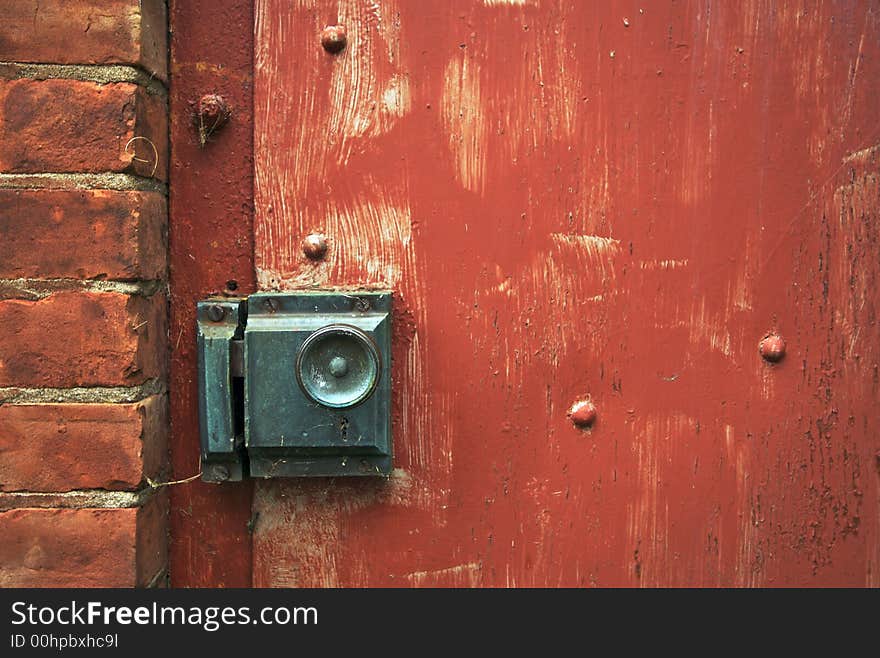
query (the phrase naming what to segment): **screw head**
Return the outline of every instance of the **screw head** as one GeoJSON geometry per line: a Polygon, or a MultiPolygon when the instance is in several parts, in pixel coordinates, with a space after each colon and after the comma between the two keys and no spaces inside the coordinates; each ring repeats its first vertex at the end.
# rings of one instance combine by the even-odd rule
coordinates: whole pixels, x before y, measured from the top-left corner
{"type": "Polygon", "coordinates": [[[357,298],[354,303],[354,307],[356,311],[363,312],[368,312],[371,307],[370,301],[365,298],[357,298]]]}
{"type": "Polygon", "coordinates": [[[229,470],[227,466],[221,464],[217,464],[212,466],[209,472],[209,477],[214,480],[219,481],[225,481],[229,479],[230,475],[229,470]]]}
{"type": "Polygon", "coordinates": [[[762,339],[759,345],[759,352],[763,359],[771,363],[776,363],[782,360],[785,355],[786,349],[786,342],[779,334],[769,334],[762,339]]]}
{"type": "Polygon", "coordinates": [[[325,27],[321,34],[321,41],[322,45],[327,52],[334,54],[341,52],[347,46],[347,32],[345,26],[336,24],[325,27]]]}
{"type": "Polygon", "coordinates": [[[324,258],[328,250],[328,243],[326,237],[322,234],[314,233],[309,235],[304,239],[302,247],[305,255],[312,260],[319,260],[324,258]]]}
{"type": "Polygon", "coordinates": [[[224,318],[226,313],[226,309],[222,306],[218,304],[215,304],[208,307],[207,312],[208,317],[211,321],[216,322],[221,322],[224,318]]]}
{"type": "Polygon", "coordinates": [[[596,420],[597,416],[597,409],[590,399],[576,401],[570,408],[568,412],[568,416],[573,424],[577,427],[584,429],[592,427],[596,420]]]}

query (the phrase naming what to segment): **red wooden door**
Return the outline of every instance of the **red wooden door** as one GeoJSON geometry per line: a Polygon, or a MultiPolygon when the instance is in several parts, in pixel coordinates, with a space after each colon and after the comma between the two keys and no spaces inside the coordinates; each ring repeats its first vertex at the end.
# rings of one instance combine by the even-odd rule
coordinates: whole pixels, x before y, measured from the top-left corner
{"type": "MultiPolygon", "coordinates": [[[[880,6],[877,2],[768,3],[680,2],[643,3],[560,0],[303,1],[255,0],[253,42],[253,264],[257,289],[384,288],[394,289],[393,404],[395,471],[390,480],[275,480],[255,482],[250,510],[252,583],[259,586],[878,585],[880,563],[880,330],[878,326],[880,6]],[[318,264],[304,257],[301,241],[313,231],[328,235],[331,250],[318,264]],[[321,48],[321,28],[338,22],[347,30],[347,46],[336,55],[321,48]],[[590,429],[577,428],[567,412],[584,399],[596,406],[596,420],[590,429]],[[758,344],[770,333],[785,340],[785,356],[776,364],[762,358],[758,344]]],[[[204,569],[180,543],[195,536],[183,520],[175,568],[204,569]]],[[[237,505],[251,491],[238,486],[237,505]]]]}

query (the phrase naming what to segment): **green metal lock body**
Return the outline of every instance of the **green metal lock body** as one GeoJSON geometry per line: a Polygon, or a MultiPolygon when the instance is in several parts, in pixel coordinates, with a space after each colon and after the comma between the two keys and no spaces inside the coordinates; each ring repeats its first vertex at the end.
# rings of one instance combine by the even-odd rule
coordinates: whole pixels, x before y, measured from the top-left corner
{"type": "Polygon", "coordinates": [[[293,293],[257,293],[244,300],[208,300],[198,305],[200,410],[203,479],[216,482],[248,477],[355,476],[385,476],[391,472],[392,452],[390,411],[391,297],[390,292],[301,292],[293,293]]]}

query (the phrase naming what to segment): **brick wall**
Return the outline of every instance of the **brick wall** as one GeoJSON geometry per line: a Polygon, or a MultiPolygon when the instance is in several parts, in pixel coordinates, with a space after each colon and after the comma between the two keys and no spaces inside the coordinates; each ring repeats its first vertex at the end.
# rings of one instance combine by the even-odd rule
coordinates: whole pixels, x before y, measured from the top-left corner
{"type": "Polygon", "coordinates": [[[167,420],[166,178],[167,174],[167,30],[165,0],[14,0],[0,5],[0,453],[0,586],[144,586],[164,584],[166,574],[167,496],[146,482],[165,477],[167,420]]]}

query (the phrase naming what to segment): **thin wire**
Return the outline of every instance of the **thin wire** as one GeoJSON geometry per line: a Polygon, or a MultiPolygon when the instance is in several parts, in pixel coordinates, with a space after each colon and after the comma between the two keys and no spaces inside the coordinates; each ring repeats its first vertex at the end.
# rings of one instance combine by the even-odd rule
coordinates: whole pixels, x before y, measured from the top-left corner
{"type": "MultiPolygon", "coordinates": [[[[151,178],[153,177],[158,167],[159,160],[159,156],[157,148],[151,140],[142,136],[137,136],[130,139],[125,146],[125,152],[129,154],[128,150],[132,143],[138,140],[144,140],[149,144],[153,151],[154,155],[153,168],[149,176],[151,178]]],[[[139,158],[136,156],[136,152],[131,154],[133,161],[148,163],[151,161],[139,158]]]]}
{"type": "Polygon", "coordinates": [[[153,489],[157,489],[163,487],[184,484],[194,481],[202,476],[201,470],[198,474],[184,479],[165,482],[157,482],[147,477],[146,480],[149,486],[153,489]]]}

